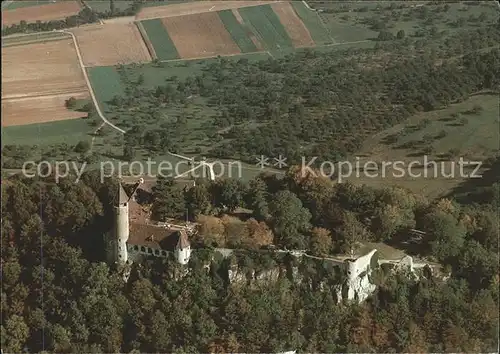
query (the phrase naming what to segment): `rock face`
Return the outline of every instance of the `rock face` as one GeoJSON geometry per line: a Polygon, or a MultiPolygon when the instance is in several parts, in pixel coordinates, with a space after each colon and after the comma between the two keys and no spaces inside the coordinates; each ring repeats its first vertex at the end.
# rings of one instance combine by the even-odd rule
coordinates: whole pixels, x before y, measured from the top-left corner
{"type": "Polygon", "coordinates": [[[339,302],[345,301],[350,302],[362,302],[375,292],[377,287],[370,280],[373,271],[382,264],[387,263],[393,265],[394,271],[404,271],[414,275],[414,267],[413,260],[410,256],[406,256],[399,260],[378,260],[378,251],[375,249],[365,255],[357,258],[346,259],[343,263],[335,260],[330,261],[326,258],[324,262],[331,263],[331,269],[337,269],[343,276],[336,280],[326,276],[325,278],[309,276],[297,266],[288,267],[277,266],[271,269],[258,272],[252,269],[244,270],[240,269],[236,264],[232,264],[228,270],[228,281],[232,284],[245,284],[249,285],[256,282],[272,282],[276,281],[281,277],[286,277],[295,284],[304,284],[312,288],[317,288],[323,291],[334,291],[339,302]]]}

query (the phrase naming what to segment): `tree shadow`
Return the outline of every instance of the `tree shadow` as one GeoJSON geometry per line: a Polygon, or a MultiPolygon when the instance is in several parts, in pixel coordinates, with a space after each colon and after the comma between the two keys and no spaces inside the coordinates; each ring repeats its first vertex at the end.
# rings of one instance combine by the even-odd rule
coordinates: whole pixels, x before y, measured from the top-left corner
{"type": "MultiPolygon", "coordinates": [[[[491,164],[487,170],[481,172],[481,178],[469,178],[451,191],[447,196],[456,199],[459,203],[469,204],[476,203],[480,204],[488,201],[488,199],[492,197],[491,193],[495,193],[490,189],[494,184],[500,182],[500,155],[491,164]]],[[[469,166],[468,170],[473,170],[475,166],[469,166]]]]}

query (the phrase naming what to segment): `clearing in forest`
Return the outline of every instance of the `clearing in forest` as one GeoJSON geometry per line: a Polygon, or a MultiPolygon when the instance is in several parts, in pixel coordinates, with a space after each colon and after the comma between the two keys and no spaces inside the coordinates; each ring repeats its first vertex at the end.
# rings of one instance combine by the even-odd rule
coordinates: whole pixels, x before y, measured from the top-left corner
{"type": "Polygon", "coordinates": [[[258,50],[257,46],[252,39],[252,37],[255,38],[252,32],[244,27],[240,22],[235,15],[235,12],[238,13],[237,10],[225,10],[218,12],[220,18],[228,32],[230,33],[232,38],[236,43],[240,49],[242,53],[254,52],[258,50]]]}
{"type": "Polygon", "coordinates": [[[78,42],[82,55],[85,66],[107,66],[121,64],[140,63],[152,61],[148,50],[136,25],[132,23],[114,23],[101,25],[83,26],[73,30],[78,42]]]}
{"type": "Polygon", "coordinates": [[[147,38],[146,42],[149,41],[155,53],[157,59],[162,60],[168,60],[179,59],[179,54],[169,34],[163,24],[161,19],[153,19],[151,20],[142,21],[138,24],[143,27],[146,34],[147,38]]]}
{"type": "Polygon", "coordinates": [[[78,1],[63,1],[55,3],[45,4],[37,6],[21,7],[2,11],[2,26],[8,26],[13,24],[17,24],[24,20],[28,23],[39,21],[44,22],[54,20],[60,20],[70,16],[78,14],[81,9],[81,7],[78,1]]]}
{"type": "Polygon", "coordinates": [[[292,6],[289,2],[283,2],[270,5],[274,11],[279,18],[280,22],[283,24],[291,39],[293,44],[295,48],[306,47],[313,47],[315,44],[307,28],[298,16],[292,6]]]}
{"type": "Polygon", "coordinates": [[[194,14],[210,12],[215,12],[229,9],[233,9],[251,6],[255,6],[272,3],[277,1],[261,0],[245,1],[223,0],[225,1],[217,0],[215,1],[201,1],[187,2],[155,7],[143,7],[141,11],[136,16],[136,20],[142,20],[156,18],[160,18],[180,16],[194,14]]]}
{"type": "Polygon", "coordinates": [[[87,87],[79,64],[72,39],[62,39],[57,41],[53,40],[46,42],[12,46],[2,48],[2,117],[3,125],[19,125],[56,120],[77,118],[86,115],[67,110],[64,104],[65,100],[72,96],[84,98],[88,95],[87,87]]]}
{"type": "Polygon", "coordinates": [[[293,43],[285,28],[270,5],[262,5],[264,6],[242,8],[238,10],[244,21],[251,26],[255,33],[259,35],[260,39],[264,42],[267,48],[271,50],[277,50],[289,48],[293,48],[293,43]]]}
{"type": "Polygon", "coordinates": [[[181,58],[188,59],[211,57],[219,55],[231,55],[240,53],[240,49],[233,40],[216,12],[208,12],[192,15],[164,18],[162,21],[176,47],[181,58]]]}

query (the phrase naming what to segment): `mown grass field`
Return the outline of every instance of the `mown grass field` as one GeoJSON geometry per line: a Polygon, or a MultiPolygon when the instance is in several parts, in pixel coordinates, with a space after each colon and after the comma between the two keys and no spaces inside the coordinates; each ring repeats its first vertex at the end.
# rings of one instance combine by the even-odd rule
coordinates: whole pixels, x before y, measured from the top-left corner
{"type": "MultiPolygon", "coordinates": [[[[110,10],[110,1],[108,0],[86,0],[85,3],[93,9],[93,10],[101,12],[105,12],[110,10]]],[[[133,3],[133,1],[129,0],[115,0],[114,5],[115,9],[120,10],[124,10],[130,7],[133,3]]]]}
{"type": "Polygon", "coordinates": [[[292,5],[295,11],[299,17],[307,27],[314,41],[318,46],[323,45],[330,44],[334,43],[328,32],[317,13],[308,9],[301,1],[292,1],[292,5]]]}
{"type": "Polygon", "coordinates": [[[102,110],[106,112],[108,108],[107,102],[111,100],[116,95],[120,96],[125,94],[124,88],[121,84],[121,82],[119,74],[115,67],[94,67],[92,68],[87,68],[87,72],[97,99],[102,110]]]}
{"type": "Polygon", "coordinates": [[[218,14],[225,27],[230,34],[235,43],[237,44],[240,49],[242,53],[254,52],[258,49],[249,36],[246,29],[240,24],[231,10],[224,10],[218,12],[218,14]]]}
{"type": "Polygon", "coordinates": [[[162,22],[161,19],[154,19],[150,20],[146,20],[141,22],[154,49],[159,60],[166,60],[179,59],[179,55],[177,50],[174,44],[162,22]]]}
{"type": "Polygon", "coordinates": [[[289,48],[293,48],[292,41],[278,17],[274,12],[270,5],[241,8],[238,10],[245,22],[249,24],[265,45],[270,50],[277,50],[289,48]]]}
{"type": "MultiPolygon", "coordinates": [[[[461,156],[466,161],[482,161],[497,154],[500,148],[499,135],[499,107],[500,101],[497,94],[485,95],[474,95],[464,102],[452,105],[444,109],[417,114],[410,118],[406,124],[399,124],[368,139],[358,155],[362,161],[389,162],[402,161],[406,166],[415,161],[422,162],[425,154],[428,161],[438,161],[438,178],[434,178],[434,170],[428,169],[428,176],[414,177],[407,175],[398,178],[392,174],[392,170],[388,167],[386,177],[382,176],[380,170],[378,176],[370,177],[361,173],[360,177],[352,176],[348,179],[353,182],[379,187],[397,185],[410,189],[414,192],[431,197],[443,197],[467,179],[459,175],[457,162],[461,156]],[[469,113],[476,105],[483,109],[477,114],[469,113]],[[451,171],[455,171],[454,177],[446,177],[451,171]],[[450,150],[454,150],[453,156],[449,156],[450,150]],[[423,121],[427,121],[427,125],[421,125],[423,121]]],[[[423,173],[423,167],[416,166],[413,174],[423,173]]],[[[469,167],[468,173],[472,172],[469,167]]]]}

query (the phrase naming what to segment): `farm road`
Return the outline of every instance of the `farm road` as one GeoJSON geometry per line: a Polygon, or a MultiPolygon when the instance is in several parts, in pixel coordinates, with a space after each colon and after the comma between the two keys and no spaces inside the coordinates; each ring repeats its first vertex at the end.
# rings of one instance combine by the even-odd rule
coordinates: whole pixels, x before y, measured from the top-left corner
{"type": "Polygon", "coordinates": [[[112,123],[108,120],[106,118],[100,108],[96,97],[89,79],[84,65],[83,60],[78,43],[76,37],[72,32],[64,30],[60,30],[56,32],[59,32],[69,34],[72,38],[74,43],[78,58],[82,72],[95,107],[98,114],[103,121],[110,126],[124,135],[125,131],[112,123]]]}

